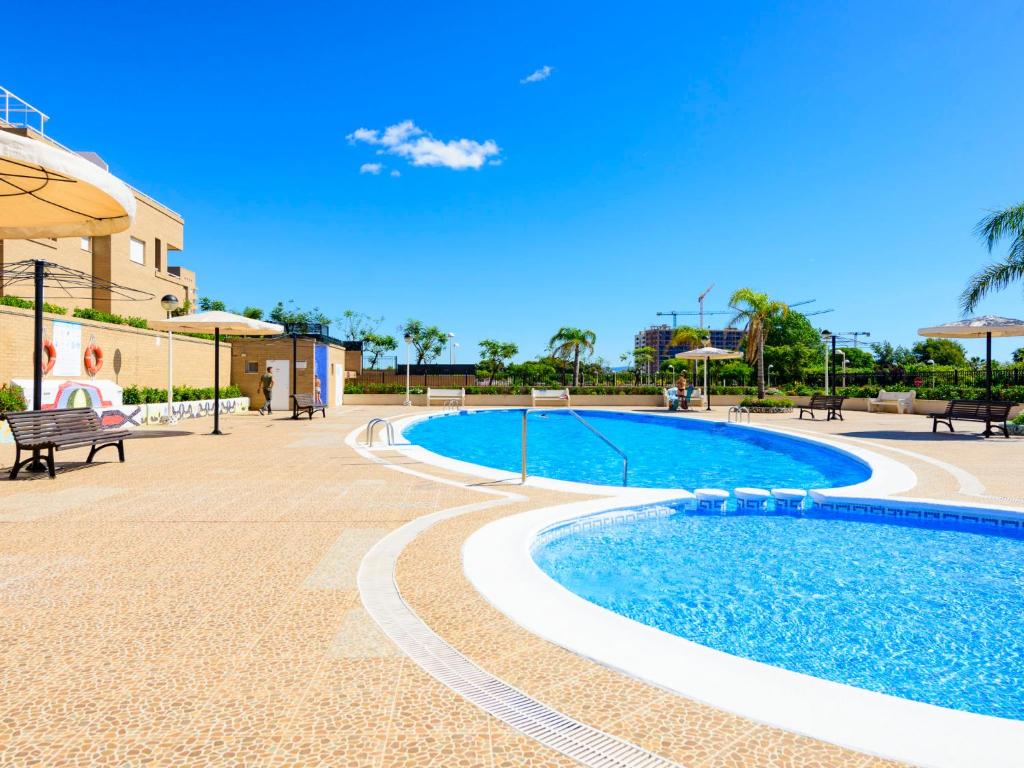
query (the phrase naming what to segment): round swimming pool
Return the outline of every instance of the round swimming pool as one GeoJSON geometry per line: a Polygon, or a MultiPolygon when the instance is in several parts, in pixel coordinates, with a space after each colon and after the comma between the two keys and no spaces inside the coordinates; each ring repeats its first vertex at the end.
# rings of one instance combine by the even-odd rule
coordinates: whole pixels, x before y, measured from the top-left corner
{"type": "Polygon", "coordinates": [[[723,652],[801,673],[938,706],[1024,721],[1024,539],[962,528],[883,523],[822,512],[810,516],[766,515],[707,515],[683,512],[582,530],[535,544],[532,557],[540,568],[566,588],[589,601],[634,620],[723,652]]]}
{"type": "MultiPolygon", "coordinates": [[[[816,443],[766,431],[683,417],[673,418],[632,413],[588,411],[581,415],[629,457],[629,487],[694,489],[704,487],[731,489],[744,486],[765,488],[790,487],[805,489],[839,487],[862,483],[872,475],[868,466],[850,454],[816,443]]],[[[607,485],[622,485],[622,458],[564,409],[529,413],[528,474],[577,482],[607,485]]],[[[418,421],[403,431],[409,441],[443,456],[502,470],[520,471],[522,410],[489,410],[437,416],[418,421]]]]}

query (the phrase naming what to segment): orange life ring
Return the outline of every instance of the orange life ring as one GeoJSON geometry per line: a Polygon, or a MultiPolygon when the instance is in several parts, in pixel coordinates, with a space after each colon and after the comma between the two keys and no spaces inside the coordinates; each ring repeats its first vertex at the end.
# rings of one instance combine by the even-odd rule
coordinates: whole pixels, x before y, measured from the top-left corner
{"type": "Polygon", "coordinates": [[[42,343],[42,349],[46,356],[46,358],[41,365],[43,376],[51,372],[54,367],[56,360],[57,354],[55,346],[52,340],[44,339],[42,343]]]}
{"type": "Polygon", "coordinates": [[[91,376],[95,376],[103,366],[103,353],[101,348],[95,344],[90,344],[85,351],[83,360],[86,371],[91,376]]]}

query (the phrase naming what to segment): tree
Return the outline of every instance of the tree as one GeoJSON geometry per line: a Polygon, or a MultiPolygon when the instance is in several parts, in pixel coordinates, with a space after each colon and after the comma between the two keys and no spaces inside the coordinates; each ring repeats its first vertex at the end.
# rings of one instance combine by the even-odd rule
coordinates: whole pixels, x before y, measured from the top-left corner
{"type": "Polygon", "coordinates": [[[520,364],[509,364],[507,370],[508,376],[525,386],[530,385],[554,385],[557,381],[557,371],[552,365],[542,361],[526,361],[520,364]]]}
{"type": "Polygon", "coordinates": [[[868,352],[858,348],[851,348],[848,347],[837,350],[837,357],[840,350],[845,354],[848,367],[855,368],[871,368],[874,364],[874,357],[868,352]]]}
{"type": "Polygon", "coordinates": [[[649,379],[650,370],[651,364],[655,357],[655,349],[649,346],[636,348],[633,352],[633,358],[637,374],[639,376],[649,379]]]}
{"type": "Polygon", "coordinates": [[[554,356],[567,361],[572,360],[573,374],[573,385],[578,387],[581,355],[587,355],[593,352],[596,341],[596,335],[592,330],[569,327],[561,327],[549,341],[549,348],[554,356]]]}
{"type": "MultiPolygon", "coordinates": [[[[703,345],[703,341],[707,334],[703,330],[690,326],[679,326],[673,330],[673,334],[670,341],[670,346],[675,347],[680,346],[689,349],[699,348],[703,345]]],[[[696,378],[697,364],[697,360],[692,361],[694,379],[696,378]]]]}
{"type": "Polygon", "coordinates": [[[402,335],[412,337],[410,342],[416,353],[417,358],[416,365],[428,364],[441,355],[448,340],[447,335],[436,326],[426,326],[421,320],[409,319],[401,329],[402,335]]]}
{"type": "Polygon", "coordinates": [[[776,320],[784,319],[790,310],[785,303],[773,300],[765,293],[754,291],[748,288],[740,288],[732,294],[729,301],[730,307],[737,312],[728,325],[733,326],[742,321],[746,327],[746,352],[747,362],[757,362],[757,376],[758,398],[763,399],[765,395],[764,358],[764,344],[769,324],[776,320]]]}
{"type": "Polygon", "coordinates": [[[307,330],[308,326],[316,324],[326,326],[330,324],[330,320],[318,307],[314,307],[310,310],[302,310],[293,300],[289,300],[287,308],[283,302],[278,302],[270,313],[270,319],[278,323],[289,325],[300,331],[307,330]]]}
{"type": "Polygon", "coordinates": [[[240,314],[246,317],[257,320],[262,320],[265,312],[259,307],[246,306],[240,314]]]}
{"type": "Polygon", "coordinates": [[[506,363],[519,353],[519,348],[515,343],[498,341],[493,339],[485,339],[479,342],[481,361],[481,368],[489,378],[492,385],[497,374],[505,367],[506,363]]]}
{"type": "Polygon", "coordinates": [[[1012,362],[1016,364],[1024,363],[1024,346],[1015,350],[1012,354],[1012,362]]]}
{"type": "Polygon", "coordinates": [[[993,292],[1003,290],[1011,284],[1024,278],[1024,202],[1000,211],[995,211],[980,221],[976,227],[976,234],[985,242],[990,254],[997,243],[1005,239],[1010,240],[1009,250],[1003,261],[990,264],[974,274],[970,279],[960,298],[962,310],[966,313],[973,312],[981,299],[993,292]]]}
{"type": "Polygon", "coordinates": [[[926,363],[929,359],[934,360],[935,364],[947,366],[962,367],[967,364],[966,350],[961,343],[948,339],[926,339],[914,344],[911,350],[917,362],[926,363]]]}
{"type": "Polygon", "coordinates": [[[386,352],[396,350],[398,345],[396,338],[393,336],[371,332],[365,334],[362,339],[363,343],[363,352],[370,355],[369,366],[370,369],[376,369],[379,361],[380,356],[386,352]]]}
{"type": "Polygon", "coordinates": [[[207,297],[203,296],[198,299],[198,304],[200,311],[228,311],[225,302],[207,297]]]}
{"type": "Polygon", "coordinates": [[[364,340],[369,336],[377,333],[378,328],[384,320],[383,316],[375,317],[350,309],[346,309],[339,320],[343,333],[342,339],[351,340],[364,340]]]}
{"type": "Polygon", "coordinates": [[[771,319],[767,325],[764,348],[765,367],[771,365],[773,374],[774,382],[795,381],[801,380],[803,370],[821,364],[824,360],[823,342],[819,332],[804,314],[790,310],[785,316],[771,319]]]}

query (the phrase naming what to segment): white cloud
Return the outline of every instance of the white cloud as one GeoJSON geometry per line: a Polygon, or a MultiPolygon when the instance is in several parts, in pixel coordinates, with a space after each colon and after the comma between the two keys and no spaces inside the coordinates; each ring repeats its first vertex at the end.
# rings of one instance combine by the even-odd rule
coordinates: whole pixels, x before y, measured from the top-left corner
{"type": "Polygon", "coordinates": [[[396,170],[392,170],[391,172],[390,170],[390,176],[394,178],[400,177],[401,175],[400,171],[396,170]]]}
{"type": "Polygon", "coordinates": [[[384,166],[380,163],[365,163],[360,166],[359,173],[364,174],[378,175],[384,166]]]}
{"type": "Polygon", "coordinates": [[[409,120],[384,128],[383,133],[375,129],[360,128],[347,136],[348,141],[353,144],[361,142],[378,147],[377,154],[390,154],[405,158],[412,166],[447,167],[455,170],[478,169],[489,161],[493,163],[500,153],[500,148],[492,139],[481,142],[469,139],[438,140],[409,120]]]}
{"type": "Polygon", "coordinates": [[[520,80],[520,84],[528,84],[542,81],[548,78],[554,70],[554,68],[548,65],[544,65],[544,66],[536,70],[526,77],[520,80]]]}

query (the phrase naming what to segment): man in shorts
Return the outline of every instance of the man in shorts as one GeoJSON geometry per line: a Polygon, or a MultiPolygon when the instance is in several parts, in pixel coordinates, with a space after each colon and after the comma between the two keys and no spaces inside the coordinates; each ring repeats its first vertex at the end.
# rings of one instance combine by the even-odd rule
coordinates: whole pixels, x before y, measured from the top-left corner
{"type": "Polygon", "coordinates": [[[264,405],[259,409],[260,415],[268,414],[272,414],[272,407],[271,403],[274,384],[274,378],[272,372],[272,368],[268,366],[265,373],[260,377],[260,385],[265,401],[264,405]]]}

